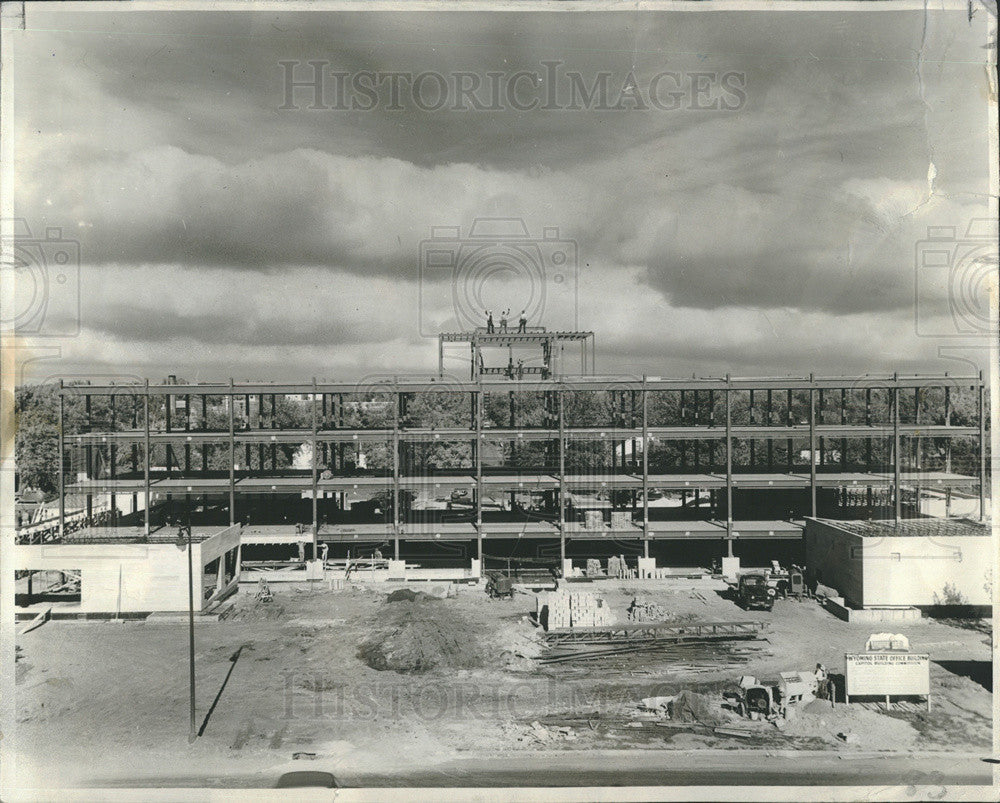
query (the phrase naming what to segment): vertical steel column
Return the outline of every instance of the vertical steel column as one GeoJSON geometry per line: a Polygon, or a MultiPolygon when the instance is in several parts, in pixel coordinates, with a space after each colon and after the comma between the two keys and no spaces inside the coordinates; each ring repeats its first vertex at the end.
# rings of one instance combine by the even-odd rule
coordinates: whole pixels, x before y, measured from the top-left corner
{"type": "MultiPolygon", "coordinates": [[[[93,480],[97,479],[97,461],[95,458],[93,446],[89,444],[85,447],[86,459],[86,471],[88,479],[93,480]]],[[[88,434],[93,432],[92,413],[92,399],[89,392],[85,394],[86,420],[86,427],[88,434]]],[[[88,527],[90,525],[93,513],[93,493],[87,492],[85,496],[86,501],[85,513],[88,527]]]]}
{"type": "Polygon", "coordinates": [[[982,370],[979,374],[979,470],[980,487],[979,496],[980,520],[984,520],[986,512],[986,493],[985,484],[987,471],[986,450],[986,424],[985,401],[985,384],[982,370]]]}
{"type": "Polygon", "coordinates": [[[444,345],[443,336],[439,334],[439,377],[443,377],[443,355],[444,345]]]}
{"type": "MultiPolygon", "coordinates": [[[[810,447],[809,451],[810,471],[810,501],[811,517],[817,517],[816,467],[816,430],[815,387],[811,385],[809,391],[809,429],[810,447]]],[[[810,383],[814,383],[814,375],[810,374],[810,383]]]]}
{"type": "MultiPolygon", "coordinates": [[[[201,422],[201,428],[204,433],[208,428],[207,403],[207,394],[201,394],[202,409],[201,422]]],[[[202,442],[201,451],[202,471],[207,473],[208,467],[208,455],[209,445],[207,440],[202,442]]]]}
{"type": "MultiPolygon", "coordinates": [[[[772,389],[767,389],[766,416],[766,424],[769,428],[772,424],[773,408],[773,400],[772,389]]],[[[767,463],[769,472],[773,470],[773,453],[774,439],[769,433],[767,443],[767,463]]]]}
{"type": "Polygon", "coordinates": [[[558,398],[558,421],[559,443],[559,517],[561,570],[566,558],[565,515],[565,495],[566,491],[565,476],[565,429],[564,406],[564,389],[557,390],[558,398]]]}
{"type": "Polygon", "coordinates": [[[729,557],[733,557],[733,522],[732,499],[733,482],[732,461],[732,432],[731,399],[731,377],[727,373],[726,378],[725,400],[726,408],[725,430],[726,446],[726,492],[727,508],[726,529],[727,553],[729,557]]]}
{"type": "MultiPolygon", "coordinates": [[[[791,428],[794,424],[794,419],[792,410],[793,404],[793,391],[789,388],[787,392],[786,426],[791,428]]],[[[793,468],[793,450],[794,446],[792,437],[786,440],[786,452],[788,471],[791,472],[793,468]]]]}
{"type": "Polygon", "coordinates": [[[393,505],[394,560],[399,561],[400,527],[399,505],[400,495],[400,450],[399,441],[400,407],[402,403],[402,395],[399,390],[398,384],[394,382],[395,401],[394,406],[393,429],[393,481],[392,485],[393,505]]]}
{"type": "Polygon", "coordinates": [[[151,503],[150,480],[150,411],[149,388],[149,380],[146,378],[144,389],[144,484],[145,505],[144,532],[147,539],[150,534],[150,509],[151,503]]]}
{"type": "Polygon", "coordinates": [[[894,384],[892,395],[893,403],[892,407],[894,452],[893,457],[894,483],[894,517],[897,524],[901,518],[901,510],[900,465],[901,461],[900,448],[900,424],[898,372],[893,376],[894,384]]]}
{"type": "Polygon", "coordinates": [[[310,401],[311,417],[311,473],[312,495],[312,556],[315,561],[318,556],[318,482],[317,459],[318,446],[317,439],[317,431],[318,427],[316,398],[317,394],[317,381],[313,376],[313,390],[310,401]]]}
{"type": "MultiPolygon", "coordinates": [[[[184,427],[186,433],[190,431],[191,410],[190,394],[185,394],[185,418],[184,427]]],[[[190,475],[191,467],[191,449],[190,442],[186,439],[184,448],[185,462],[185,473],[190,475]]]]}
{"type": "Polygon", "coordinates": [[[229,514],[230,526],[234,525],[236,520],[235,515],[235,425],[234,410],[235,404],[234,381],[230,377],[228,401],[228,437],[229,453],[228,457],[229,489],[229,514]]]}
{"type": "MultiPolygon", "coordinates": [[[[483,555],[482,496],[483,492],[482,469],[483,404],[481,378],[478,390],[473,390],[474,406],[475,452],[476,508],[477,557],[482,562],[483,555]]],[[[482,567],[480,563],[480,573],[482,573],[482,567]]]]}
{"type": "MultiPolygon", "coordinates": [[[[116,463],[117,453],[116,438],[113,438],[109,447],[110,465],[109,467],[110,477],[113,481],[117,478],[116,463]]],[[[110,407],[110,427],[112,432],[117,432],[117,413],[116,396],[113,392],[109,397],[110,407]]],[[[113,527],[117,524],[117,499],[113,484],[110,496],[110,520],[113,527]]]]}
{"type": "Polygon", "coordinates": [[[643,518],[643,548],[644,559],[649,557],[649,472],[648,460],[649,444],[648,422],[647,381],[645,374],[643,380],[641,408],[642,419],[642,438],[643,448],[642,468],[643,518]]]}
{"type": "MultiPolygon", "coordinates": [[[[946,427],[951,427],[951,416],[950,387],[945,385],[944,392],[944,423],[946,427]]],[[[945,445],[945,472],[950,473],[952,469],[952,438],[950,434],[946,434],[945,445]]]]}
{"type": "Polygon", "coordinates": [[[913,456],[914,466],[916,472],[915,493],[916,512],[919,516],[921,508],[921,491],[920,474],[922,470],[922,449],[921,438],[919,433],[920,415],[920,388],[918,385],[914,390],[914,424],[918,427],[914,432],[912,439],[914,452],[913,456]]]}
{"type": "Polygon", "coordinates": [[[64,405],[63,380],[60,378],[59,389],[58,420],[58,455],[59,509],[59,532],[60,540],[65,536],[65,478],[64,405]]]}
{"type": "MultiPolygon", "coordinates": [[[[846,437],[841,437],[841,471],[846,473],[847,469],[848,442],[846,437]]],[[[847,388],[841,388],[841,413],[840,422],[843,427],[847,424],[846,403],[847,405],[847,388]]]]}

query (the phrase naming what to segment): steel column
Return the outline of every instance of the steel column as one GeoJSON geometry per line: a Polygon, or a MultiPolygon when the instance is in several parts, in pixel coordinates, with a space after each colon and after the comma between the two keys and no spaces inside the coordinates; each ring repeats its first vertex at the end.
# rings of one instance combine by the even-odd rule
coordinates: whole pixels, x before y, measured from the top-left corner
{"type": "Polygon", "coordinates": [[[894,498],[894,517],[897,524],[901,518],[901,491],[900,484],[901,480],[900,427],[899,395],[898,374],[894,374],[894,383],[892,395],[893,442],[894,498]]]}
{"type": "Polygon", "coordinates": [[[402,394],[399,390],[398,385],[394,383],[395,402],[393,406],[394,410],[393,425],[393,483],[392,487],[394,547],[394,560],[399,561],[400,525],[399,507],[400,491],[400,438],[399,434],[400,416],[400,407],[402,403],[402,394]]]}
{"type": "Polygon", "coordinates": [[[228,466],[229,480],[229,512],[230,526],[234,525],[236,520],[235,515],[235,420],[234,416],[235,398],[233,387],[234,383],[231,377],[230,382],[230,392],[228,397],[228,424],[229,446],[228,466]]]}
{"type": "MultiPolygon", "coordinates": [[[[811,516],[816,518],[817,514],[816,467],[816,427],[815,388],[811,387],[809,390],[809,429],[810,447],[809,451],[810,469],[810,498],[811,516]]],[[[814,375],[810,375],[811,382],[814,375]]]]}
{"type": "Polygon", "coordinates": [[[986,450],[986,423],[985,400],[985,385],[982,371],[980,371],[979,380],[979,468],[979,514],[980,520],[984,520],[986,515],[986,491],[985,484],[987,471],[986,450]]]}
{"type": "Polygon", "coordinates": [[[59,530],[60,540],[65,536],[65,474],[64,409],[63,380],[60,379],[60,388],[58,410],[58,450],[59,454],[58,465],[59,499],[59,530]]]}
{"type": "Polygon", "coordinates": [[[318,430],[316,395],[316,380],[314,376],[313,381],[314,391],[310,398],[311,418],[311,472],[312,494],[312,545],[313,549],[312,556],[315,561],[318,556],[318,482],[317,457],[318,447],[317,428],[318,430]]]}
{"type": "MultiPolygon", "coordinates": [[[[481,386],[478,391],[473,391],[474,405],[475,450],[476,494],[476,520],[477,542],[477,558],[482,561],[483,555],[482,496],[483,492],[482,473],[482,445],[483,423],[483,402],[481,386]]],[[[480,574],[482,574],[482,567],[480,563],[480,574]]]]}
{"type": "Polygon", "coordinates": [[[732,461],[732,439],[731,388],[730,375],[726,374],[726,381],[725,399],[726,411],[725,427],[726,453],[726,490],[727,510],[726,529],[727,551],[729,557],[733,557],[733,522],[732,499],[733,482],[732,461]]]}
{"type": "Polygon", "coordinates": [[[561,570],[564,565],[566,553],[565,520],[565,496],[566,492],[565,473],[565,428],[564,405],[564,392],[561,388],[558,392],[558,419],[559,441],[559,517],[561,570]]]}
{"type": "Polygon", "coordinates": [[[641,409],[642,419],[642,432],[643,454],[642,460],[643,526],[643,550],[644,558],[649,558],[649,486],[648,482],[649,476],[648,456],[649,448],[648,419],[648,408],[646,382],[645,375],[643,381],[641,409]]]}
{"type": "Polygon", "coordinates": [[[149,382],[146,378],[145,383],[144,406],[144,486],[145,504],[144,531],[147,538],[150,534],[150,509],[151,503],[150,480],[150,421],[149,382]]]}

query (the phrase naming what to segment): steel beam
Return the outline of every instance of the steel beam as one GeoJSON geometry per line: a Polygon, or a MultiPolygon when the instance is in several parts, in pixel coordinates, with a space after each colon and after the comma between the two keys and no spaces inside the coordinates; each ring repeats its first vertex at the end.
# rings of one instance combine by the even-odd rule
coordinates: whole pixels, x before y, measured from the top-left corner
{"type": "MultiPolygon", "coordinates": [[[[802,390],[815,388],[842,389],[846,384],[854,387],[891,387],[908,388],[941,386],[954,383],[976,385],[981,381],[977,376],[961,377],[928,374],[904,376],[873,375],[862,377],[816,377],[812,379],[797,377],[733,378],[729,384],[732,390],[802,390]]],[[[725,378],[695,378],[691,379],[650,379],[647,387],[652,391],[703,390],[722,390],[726,387],[725,378]]],[[[284,395],[312,393],[312,385],[300,383],[244,383],[236,386],[236,392],[242,394],[274,393],[284,395]]],[[[473,391],[477,382],[443,383],[429,380],[400,382],[398,386],[401,392],[442,392],[473,391]]],[[[570,390],[602,390],[616,384],[637,384],[635,379],[627,377],[616,378],[566,377],[560,383],[570,390]]],[[[90,393],[105,394],[126,392],[150,395],[163,395],[165,387],[142,385],[95,385],[88,388],[90,393]]],[[[169,385],[171,393],[198,395],[225,395],[231,391],[226,384],[208,384],[169,385]]],[[[524,380],[512,388],[515,392],[529,392],[552,389],[551,380],[524,380]]],[[[319,392],[336,394],[357,392],[357,385],[350,383],[325,383],[319,386],[319,392]]],[[[66,395],[74,391],[65,387],[61,392],[66,395]]]]}

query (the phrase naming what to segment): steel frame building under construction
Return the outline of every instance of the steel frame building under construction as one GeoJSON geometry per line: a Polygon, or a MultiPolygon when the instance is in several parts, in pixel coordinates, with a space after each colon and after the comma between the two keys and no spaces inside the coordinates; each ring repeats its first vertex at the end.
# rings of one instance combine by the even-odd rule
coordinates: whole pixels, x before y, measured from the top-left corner
{"type": "Polygon", "coordinates": [[[217,499],[219,510],[228,509],[228,524],[246,523],[240,509],[267,499],[297,499],[299,513],[291,520],[244,526],[244,543],[312,543],[315,556],[318,543],[391,543],[396,560],[406,542],[463,542],[481,558],[485,541],[530,539],[566,559],[567,543],[603,541],[649,558],[651,544],[685,540],[717,543],[733,556],[733,543],[748,539],[802,539],[803,519],[867,494],[854,516],[897,519],[918,513],[921,492],[977,499],[980,519],[986,515],[986,414],[983,376],[911,375],[788,378],[612,378],[563,374],[550,359],[560,341],[592,342],[592,333],[482,332],[441,336],[441,375],[424,379],[385,377],[363,383],[269,383],[62,385],[59,393],[60,537],[66,532],[67,494],[85,500],[88,515],[95,495],[133,498],[131,524],[83,528],[73,538],[109,538],[125,531],[149,540],[163,526],[153,512],[158,500],[217,499]],[[509,349],[542,346],[541,369],[520,380],[487,369],[477,352],[482,346],[509,349]],[[112,426],[84,426],[80,432],[64,433],[64,404],[68,396],[81,397],[89,418],[92,398],[112,396],[112,411],[129,410],[112,426]],[[438,393],[466,400],[467,418],[461,427],[411,421],[406,412],[415,399],[433,400],[438,393]],[[461,444],[469,464],[461,469],[413,469],[405,456],[414,448],[442,442],[461,444]],[[459,513],[430,519],[403,510],[401,495],[453,493],[467,500],[459,513]],[[489,441],[545,448],[544,466],[490,465],[485,446],[489,441]],[[443,343],[472,343],[470,379],[453,380],[443,376],[443,343]],[[601,393],[613,412],[603,422],[580,422],[568,411],[572,398],[601,393]],[[343,451],[372,443],[384,443],[387,459],[380,471],[344,466],[343,451]],[[596,526],[578,521],[582,495],[615,500],[620,512],[596,526]],[[345,424],[344,410],[375,395],[380,399],[385,419],[364,428],[345,424]],[[296,398],[309,426],[281,429],[274,414],[277,398],[296,398]],[[360,500],[378,495],[385,500],[381,520],[365,521],[346,515],[348,497],[360,500]],[[543,513],[514,504],[504,513],[490,509],[485,499],[534,494],[547,501],[543,513]],[[603,452],[601,466],[583,470],[568,465],[568,456],[586,443],[603,452]],[[517,420],[514,408],[530,395],[542,400],[544,418],[529,424],[517,420]],[[277,446],[300,448],[309,467],[278,467],[274,455],[277,446]],[[959,425],[952,422],[954,394],[972,392],[976,407],[959,425]],[[953,440],[969,438],[964,472],[950,470],[953,440]],[[487,401],[509,403],[510,418],[502,427],[483,413],[487,401]],[[775,492],[801,501],[778,514],[759,502],[775,492]],[[665,471],[652,454],[668,445],[682,456],[665,471]],[[666,494],[681,500],[667,515],[651,508],[651,499],[666,494]],[[209,469],[208,454],[224,456],[228,470],[209,469]],[[211,406],[227,424],[209,426],[211,406]],[[122,451],[131,453],[130,471],[120,470],[122,451]],[[675,418],[655,412],[669,399],[675,418]],[[150,405],[166,414],[154,423],[150,405]]]}

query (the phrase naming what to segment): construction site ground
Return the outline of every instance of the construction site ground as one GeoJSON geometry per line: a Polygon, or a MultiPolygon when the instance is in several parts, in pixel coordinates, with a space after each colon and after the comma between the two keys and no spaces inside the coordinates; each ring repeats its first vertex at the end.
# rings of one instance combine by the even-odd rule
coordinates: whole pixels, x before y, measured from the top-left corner
{"type": "Polygon", "coordinates": [[[694,751],[708,757],[718,751],[808,751],[846,758],[885,753],[990,756],[992,711],[990,630],[930,620],[883,628],[840,621],[813,601],[778,600],[772,612],[743,612],[729,597],[721,580],[608,581],[562,586],[602,595],[622,621],[632,596],[660,605],[676,621],[765,621],[767,638],[737,664],[665,661],[652,654],[539,666],[538,630],[528,621],[536,606],[535,595],[518,592],[512,600],[491,600],[480,585],[409,585],[429,595],[387,603],[387,594],[400,585],[349,585],[342,592],[273,586],[274,601],[259,603],[248,587],[228,602],[223,619],[198,623],[196,630],[197,725],[203,735],[189,744],[188,631],[183,616],[162,622],[52,621],[17,638],[15,735],[7,741],[7,773],[39,787],[142,785],[268,785],[284,772],[303,769],[332,770],[342,785],[409,783],[420,772],[471,756],[529,762],[538,753],[585,751],[694,751]],[[742,676],[811,669],[820,661],[834,674],[843,672],[844,652],[863,651],[867,635],[881,628],[907,634],[913,651],[931,654],[932,711],[913,704],[886,712],[877,706],[813,701],[781,725],[749,721],[722,707],[722,692],[742,676]],[[642,698],[690,692],[694,714],[683,722],[659,721],[636,708],[642,698]],[[416,662],[419,671],[401,672],[371,666],[402,661],[416,662]],[[750,732],[734,736],[715,732],[719,726],[750,732]]]}

